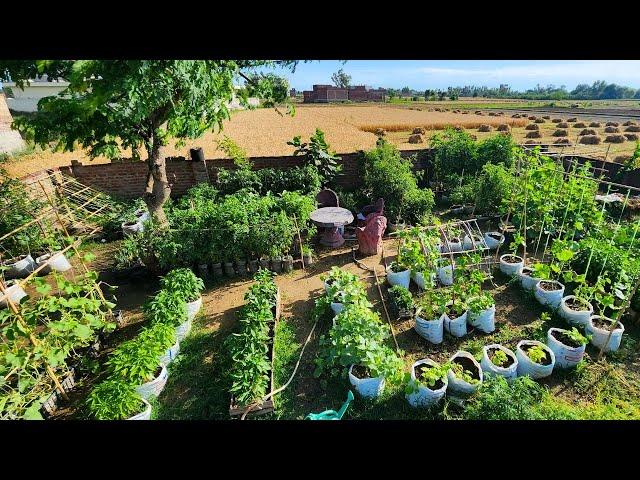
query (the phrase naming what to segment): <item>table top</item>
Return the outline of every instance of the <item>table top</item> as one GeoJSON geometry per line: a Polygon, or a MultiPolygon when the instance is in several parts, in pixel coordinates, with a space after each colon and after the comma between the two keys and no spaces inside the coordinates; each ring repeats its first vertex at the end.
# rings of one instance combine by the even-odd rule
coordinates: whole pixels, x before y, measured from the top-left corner
{"type": "Polygon", "coordinates": [[[338,207],[324,207],[313,211],[310,215],[310,219],[319,226],[325,227],[342,226],[352,223],[354,219],[353,215],[349,210],[338,207]]]}

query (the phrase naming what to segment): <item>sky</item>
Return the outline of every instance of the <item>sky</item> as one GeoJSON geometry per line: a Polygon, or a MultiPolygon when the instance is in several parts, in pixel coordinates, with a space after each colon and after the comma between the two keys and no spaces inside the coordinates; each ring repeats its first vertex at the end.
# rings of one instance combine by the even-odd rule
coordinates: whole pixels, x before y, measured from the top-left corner
{"type": "Polygon", "coordinates": [[[640,89],[640,60],[583,60],[579,61],[487,60],[349,60],[344,64],[340,61],[321,60],[298,64],[295,73],[285,70],[276,72],[287,77],[292,88],[299,90],[310,90],[313,84],[331,84],[331,74],[341,68],[351,76],[353,85],[364,84],[373,87],[400,88],[407,86],[417,90],[432,89],[441,89],[452,86],[476,85],[494,87],[506,82],[512,89],[520,91],[533,88],[538,84],[545,86],[552,84],[558,86],[565,85],[570,91],[579,83],[590,83],[600,80],[640,89]]]}

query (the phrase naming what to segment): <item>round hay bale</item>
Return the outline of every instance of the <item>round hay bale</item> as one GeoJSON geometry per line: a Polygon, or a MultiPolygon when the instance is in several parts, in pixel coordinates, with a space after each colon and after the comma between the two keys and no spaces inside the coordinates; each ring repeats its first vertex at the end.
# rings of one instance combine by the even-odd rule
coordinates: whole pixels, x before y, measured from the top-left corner
{"type": "Polygon", "coordinates": [[[637,122],[631,120],[627,121],[622,124],[623,126],[627,126],[636,125],[636,123],[637,122]]]}
{"type": "Polygon", "coordinates": [[[640,132],[640,126],[634,125],[630,125],[626,127],[624,131],[627,132],[640,132]]]}
{"type": "Polygon", "coordinates": [[[472,140],[476,141],[478,139],[477,135],[471,134],[470,137],[472,140]]]}
{"type": "Polygon", "coordinates": [[[563,120],[559,118],[555,118],[550,121],[553,123],[561,123],[562,121],[563,120]]]}
{"type": "Polygon", "coordinates": [[[580,136],[587,135],[597,135],[597,131],[595,129],[591,129],[585,128],[579,134],[580,136]]]}
{"type": "Polygon", "coordinates": [[[507,124],[501,124],[497,126],[497,131],[502,132],[509,132],[510,130],[510,126],[507,124]]]}
{"type": "Polygon", "coordinates": [[[577,117],[574,117],[567,119],[567,122],[576,122],[578,121],[577,117]]]}
{"type": "Polygon", "coordinates": [[[535,130],[527,133],[526,138],[542,138],[542,134],[537,130],[535,130]]]}
{"type": "Polygon", "coordinates": [[[413,129],[412,134],[424,134],[426,133],[426,129],[423,127],[417,127],[413,129]]]}
{"type": "Polygon", "coordinates": [[[614,126],[607,126],[604,130],[605,133],[620,133],[620,129],[618,127],[614,126]]]}
{"type": "Polygon", "coordinates": [[[533,140],[527,140],[529,141],[525,141],[525,144],[530,145],[539,145],[540,143],[541,142],[537,142],[533,140]]]}
{"type": "Polygon", "coordinates": [[[536,131],[537,131],[540,129],[539,125],[534,123],[535,124],[528,124],[525,128],[525,130],[536,131]]]}
{"type": "Polygon", "coordinates": [[[572,144],[568,138],[560,138],[553,143],[556,145],[572,145],[572,144]]]}
{"type": "Polygon", "coordinates": [[[380,128],[376,128],[375,133],[375,135],[379,136],[383,136],[386,135],[387,132],[384,129],[380,128]]]}
{"type": "Polygon", "coordinates": [[[541,118],[537,118],[533,121],[538,124],[543,123],[545,123],[545,120],[541,118]]]}
{"type": "Polygon", "coordinates": [[[489,112],[488,115],[491,116],[496,116],[496,112],[489,112]]]}
{"type": "Polygon", "coordinates": [[[602,140],[600,136],[596,135],[586,135],[588,136],[583,136],[579,138],[579,143],[582,144],[595,145],[600,144],[602,140]]]}
{"type": "Polygon", "coordinates": [[[626,140],[625,136],[620,134],[616,134],[618,135],[610,135],[605,138],[604,142],[607,143],[624,143],[626,140]]]}
{"type": "Polygon", "coordinates": [[[640,137],[638,134],[634,133],[625,133],[624,135],[627,139],[629,141],[638,141],[640,138],[640,137]]]}
{"type": "Polygon", "coordinates": [[[467,111],[463,111],[460,113],[464,114],[468,114],[471,112],[467,111]]]}
{"type": "Polygon", "coordinates": [[[566,122],[560,122],[555,125],[559,128],[569,128],[569,124],[566,122]]]}
{"type": "Polygon", "coordinates": [[[614,163],[624,164],[625,163],[629,160],[630,157],[629,156],[621,155],[620,156],[616,156],[613,160],[614,163]]]}
{"type": "Polygon", "coordinates": [[[550,120],[552,118],[548,115],[545,115],[541,117],[546,120],[550,120]]]}
{"type": "Polygon", "coordinates": [[[422,136],[423,135],[417,134],[412,134],[409,138],[408,143],[413,144],[424,143],[422,136]]]}
{"type": "Polygon", "coordinates": [[[478,127],[478,132],[490,132],[492,129],[491,125],[483,124],[478,127]]]}
{"type": "Polygon", "coordinates": [[[537,117],[532,115],[533,116],[528,116],[527,118],[529,119],[527,120],[533,121],[537,119],[537,117]]]}
{"type": "Polygon", "coordinates": [[[617,127],[619,126],[619,123],[617,122],[608,122],[607,121],[606,126],[610,126],[617,127]]]}
{"type": "Polygon", "coordinates": [[[567,137],[568,135],[568,130],[564,129],[558,129],[553,132],[552,136],[557,137],[567,137]]]}
{"type": "Polygon", "coordinates": [[[573,128],[586,128],[586,124],[582,122],[578,122],[573,125],[573,128]]]}
{"type": "Polygon", "coordinates": [[[514,114],[510,116],[513,118],[520,118],[520,114],[514,114]]]}
{"type": "Polygon", "coordinates": [[[602,125],[598,122],[591,122],[589,125],[589,127],[600,128],[601,126],[602,125]]]}

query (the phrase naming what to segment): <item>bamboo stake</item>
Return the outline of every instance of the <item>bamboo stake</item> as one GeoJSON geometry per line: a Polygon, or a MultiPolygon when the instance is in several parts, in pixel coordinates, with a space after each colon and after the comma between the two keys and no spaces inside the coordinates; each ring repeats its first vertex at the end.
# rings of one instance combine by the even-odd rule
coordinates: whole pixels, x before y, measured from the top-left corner
{"type": "Polygon", "coordinates": [[[296,228],[297,236],[299,244],[300,250],[300,255],[301,255],[300,259],[303,271],[305,269],[304,257],[303,250],[303,245],[301,239],[300,230],[298,225],[297,218],[295,214],[293,214],[294,223],[296,228]]]}

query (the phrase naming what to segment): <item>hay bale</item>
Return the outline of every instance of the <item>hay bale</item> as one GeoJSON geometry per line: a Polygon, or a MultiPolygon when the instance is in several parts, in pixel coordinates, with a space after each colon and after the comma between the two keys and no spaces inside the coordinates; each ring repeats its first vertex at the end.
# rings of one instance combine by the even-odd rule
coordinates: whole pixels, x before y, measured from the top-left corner
{"type": "Polygon", "coordinates": [[[513,118],[520,118],[520,114],[514,114],[510,116],[513,118]]]}
{"type": "Polygon", "coordinates": [[[535,130],[527,133],[526,138],[542,138],[542,134],[537,130],[535,130]]]}
{"type": "Polygon", "coordinates": [[[491,125],[483,124],[479,126],[478,131],[479,132],[490,132],[492,129],[491,125]]]}
{"type": "Polygon", "coordinates": [[[527,118],[529,119],[527,120],[533,121],[537,119],[537,117],[532,115],[533,116],[528,116],[527,118]]]}
{"type": "Polygon", "coordinates": [[[586,124],[582,122],[578,122],[573,125],[573,128],[586,128],[586,124]]]}
{"type": "Polygon", "coordinates": [[[550,120],[552,118],[548,115],[545,115],[541,117],[546,120],[550,120]]]}
{"type": "Polygon", "coordinates": [[[618,135],[610,135],[605,138],[604,142],[607,143],[623,143],[627,140],[626,139],[624,135],[616,134],[618,135]]]}
{"type": "Polygon", "coordinates": [[[638,134],[634,133],[625,133],[624,135],[627,139],[629,141],[638,141],[640,138],[640,137],[638,134]]]}
{"type": "Polygon", "coordinates": [[[634,121],[628,120],[630,121],[627,121],[622,124],[623,126],[627,126],[636,125],[636,122],[634,121]]]}
{"type": "Polygon", "coordinates": [[[539,124],[541,123],[545,123],[545,120],[541,118],[536,118],[534,121],[534,122],[539,124]]]}
{"type": "Polygon", "coordinates": [[[467,111],[463,111],[460,113],[464,114],[468,114],[471,112],[467,111]]]}
{"type": "Polygon", "coordinates": [[[560,138],[553,143],[556,145],[572,145],[572,144],[568,138],[560,138]]]}
{"type": "Polygon", "coordinates": [[[626,127],[624,131],[627,132],[640,132],[640,126],[634,125],[630,125],[626,127]]]}
{"type": "Polygon", "coordinates": [[[602,140],[600,136],[596,135],[586,135],[588,136],[583,136],[579,138],[579,143],[581,144],[594,145],[600,144],[602,140]]]}
{"type": "Polygon", "coordinates": [[[614,126],[607,126],[604,130],[605,133],[620,133],[620,129],[618,127],[614,126]]]}
{"type": "Polygon", "coordinates": [[[483,112],[478,110],[474,112],[476,115],[483,115],[483,112]]]}
{"type": "Polygon", "coordinates": [[[559,122],[558,124],[557,122],[557,127],[560,128],[569,128],[569,124],[566,122],[559,122]]]}
{"type": "Polygon", "coordinates": [[[608,122],[607,121],[606,126],[610,126],[617,127],[619,126],[619,123],[617,122],[608,122]]]}
{"type": "Polygon", "coordinates": [[[563,120],[559,118],[555,118],[550,121],[553,123],[561,123],[562,121],[563,120]]]}
{"type": "Polygon", "coordinates": [[[423,135],[417,134],[412,134],[409,138],[408,143],[413,144],[424,143],[422,136],[423,135]]]}
{"type": "Polygon", "coordinates": [[[423,127],[417,127],[413,129],[412,134],[424,134],[426,133],[426,129],[423,127]]]}
{"type": "Polygon", "coordinates": [[[624,164],[625,163],[629,160],[630,157],[629,156],[621,155],[620,156],[616,156],[613,160],[614,163],[624,164]]]}
{"type": "Polygon", "coordinates": [[[380,136],[385,136],[387,132],[384,129],[380,128],[376,128],[375,133],[375,135],[380,136]]]}
{"type": "Polygon", "coordinates": [[[590,129],[584,128],[579,134],[580,136],[587,135],[597,135],[597,131],[594,129],[590,129]]]}
{"type": "Polygon", "coordinates": [[[525,144],[530,145],[539,145],[540,143],[541,142],[537,142],[533,140],[529,140],[525,142],[525,144]]]}
{"type": "Polygon", "coordinates": [[[564,129],[558,129],[553,132],[552,136],[557,137],[567,137],[568,135],[568,130],[564,129]]]}
{"type": "Polygon", "coordinates": [[[534,123],[535,124],[528,124],[525,128],[525,130],[536,131],[537,131],[540,129],[539,125],[534,123]]]}
{"type": "Polygon", "coordinates": [[[589,127],[600,128],[601,126],[602,125],[598,122],[591,122],[589,125],[589,127]]]}
{"type": "Polygon", "coordinates": [[[578,121],[577,117],[574,117],[567,119],[567,122],[576,122],[578,121]]]}
{"type": "Polygon", "coordinates": [[[488,115],[491,116],[496,116],[496,113],[494,112],[489,112],[488,115]]]}
{"type": "Polygon", "coordinates": [[[510,130],[510,126],[507,124],[501,124],[497,126],[497,131],[502,132],[509,132],[510,130]]]}

